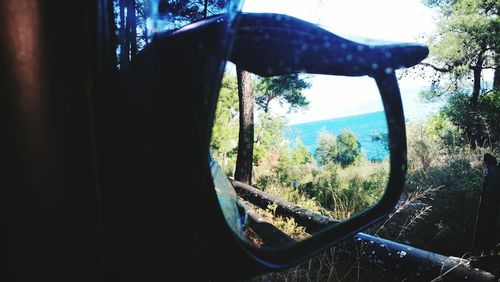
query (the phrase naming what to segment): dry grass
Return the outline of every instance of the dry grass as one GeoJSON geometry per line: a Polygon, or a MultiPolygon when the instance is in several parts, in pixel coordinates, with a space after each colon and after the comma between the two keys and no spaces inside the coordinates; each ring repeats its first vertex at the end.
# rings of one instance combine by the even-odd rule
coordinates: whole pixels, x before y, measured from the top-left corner
{"type": "MultiPolygon", "coordinates": [[[[361,263],[365,250],[350,245],[340,244],[325,251],[319,255],[310,259],[303,263],[286,270],[264,274],[260,276],[243,281],[246,282],[283,281],[291,282],[333,281],[346,282],[380,281],[384,281],[383,278],[377,278],[377,273],[374,273],[369,270],[362,267],[361,263]]],[[[386,228],[394,221],[402,220],[397,215],[406,214],[404,224],[397,223],[401,228],[398,234],[402,234],[413,224],[424,217],[431,207],[421,205],[421,200],[429,196],[432,191],[440,188],[432,188],[430,189],[424,189],[410,193],[403,198],[395,211],[391,214],[387,220],[377,226],[372,228],[371,233],[378,237],[378,233],[386,228]]],[[[270,211],[266,213],[272,213],[272,206],[270,211]]]]}

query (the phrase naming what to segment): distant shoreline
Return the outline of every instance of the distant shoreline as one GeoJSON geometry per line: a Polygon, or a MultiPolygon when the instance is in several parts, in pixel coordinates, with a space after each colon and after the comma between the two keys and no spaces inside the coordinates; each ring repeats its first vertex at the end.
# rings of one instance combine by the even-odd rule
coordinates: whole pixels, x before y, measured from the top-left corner
{"type": "Polygon", "coordinates": [[[360,114],[349,115],[341,116],[330,118],[312,121],[303,122],[299,123],[292,123],[285,125],[288,126],[305,125],[309,124],[325,122],[341,119],[345,118],[349,118],[367,115],[376,113],[385,112],[383,111],[377,110],[375,111],[367,112],[360,114]]]}
{"type": "Polygon", "coordinates": [[[369,160],[382,160],[387,157],[389,153],[387,148],[387,144],[385,144],[383,138],[372,138],[375,136],[384,136],[388,134],[388,130],[387,123],[384,111],[377,111],[367,113],[317,121],[290,125],[286,125],[285,139],[292,143],[298,139],[311,151],[312,155],[317,147],[317,140],[319,135],[323,130],[333,134],[338,135],[345,131],[351,131],[355,135],[358,142],[360,143],[361,149],[366,155],[369,160]]]}

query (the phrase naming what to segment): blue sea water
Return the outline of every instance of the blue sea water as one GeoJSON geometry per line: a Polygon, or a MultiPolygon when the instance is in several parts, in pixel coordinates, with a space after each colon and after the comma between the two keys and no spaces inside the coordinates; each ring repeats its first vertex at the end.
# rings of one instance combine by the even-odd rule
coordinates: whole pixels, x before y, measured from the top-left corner
{"type": "Polygon", "coordinates": [[[333,119],[300,124],[288,125],[285,131],[285,138],[291,142],[295,142],[296,138],[300,139],[305,146],[309,148],[312,154],[317,147],[317,141],[318,135],[323,129],[338,136],[342,131],[349,130],[353,132],[360,143],[361,149],[369,160],[384,160],[389,154],[385,143],[378,140],[374,140],[374,136],[382,136],[388,133],[387,125],[384,112],[380,111],[366,114],[344,117],[333,119]]]}

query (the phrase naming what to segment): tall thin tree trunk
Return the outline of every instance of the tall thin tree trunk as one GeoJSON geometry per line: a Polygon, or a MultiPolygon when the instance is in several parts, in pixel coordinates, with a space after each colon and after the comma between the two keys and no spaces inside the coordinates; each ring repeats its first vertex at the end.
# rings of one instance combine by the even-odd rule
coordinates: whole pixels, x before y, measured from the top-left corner
{"type": "Polygon", "coordinates": [[[126,6],[126,0],[121,0],[119,1],[120,23],[120,60],[119,58],[120,67],[122,68],[126,65],[127,65],[129,58],[129,51],[127,42],[128,32],[125,12],[126,6]]]}
{"type": "Polygon", "coordinates": [[[239,111],[240,115],[239,120],[239,132],[238,149],[235,173],[235,179],[241,182],[251,185],[252,177],[253,150],[254,136],[253,96],[253,92],[250,73],[241,69],[241,68],[237,66],[238,93],[239,99],[239,111]]]}
{"type": "Polygon", "coordinates": [[[135,4],[135,0],[128,0],[127,3],[127,15],[128,37],[128,41],[130,45],[130,60],[131,60],[136,56],[137,52],[137,31],[136,33],[137,26],[136,15],[135,4]]]}
{"type": "Polygon", "coordinates": [[[477,146],[477,145],[481,146],[481,138],[482,124],[479,115],[478,111],[479,97],[481,89],[481,75],[483,67],[482,66],[484,59],[482,58],[482,54],[480,54],[476,65],[473,69],[473,89],[470,101],[472,112],[471,112],[474,124],[472,130],[471,146],[474,150],[477,146]]]}
{"type": "Polygon", "coordinates": [[[272,99],[267,99],[264,109],[263,109],[265,113],[268,113],[269,107],[271,100],[272,99]]]}
{"type": "Polygon", "coordinates": [[[208,12],[208,0],[204,0],[204,7],[203,14],[203,18],[207,18],[208,12]]]}
{"type": "Polygon", "coordinates": [[[481,77],[482,67],[480,66],[475,66],[473,70],[473,89],[470,102],[474,110],[476,110],[478,105],[478,103],[481,87],[481,77]]]}
{"type": "Polygon", "coordinates": [[[500,89],[500,54],[496,53],[495,56],[495,69],[494,74],[493,89],[496,89],[494,90],[499,91],[500,89]]]}
{"type": "Polygon", "coordinates": [[[148,40],[149,34],[147,26],[145,26],[143,32],[143,39],[146,45],[148,44],[148,40]]]}
{"type": "Polygon", "coordinates": [[[473,72],[473,89],[470,102],[472,107],[475,112],[477,109],[481,87],[481,75],[483,68],[484,59],[484,55],[486,51],[486,47],[483,43],[483,45],[481,45],[481,49],[477,56],[477,60],[475,66],[472,66],[471,68],[473,72]]]}

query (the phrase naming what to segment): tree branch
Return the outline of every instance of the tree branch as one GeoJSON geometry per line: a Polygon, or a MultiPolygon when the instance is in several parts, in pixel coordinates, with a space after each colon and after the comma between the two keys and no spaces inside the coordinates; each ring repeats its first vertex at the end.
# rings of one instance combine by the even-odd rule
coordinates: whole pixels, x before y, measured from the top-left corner
{"type": "Polygon", "coordinates": [[[421,62],[420,65],[421,65],[432,68],[433,69],[436,71],[444,73],[451,72],[451,68],[447,67],[448,68],[439,67],[429,63],[421,62]]]}

